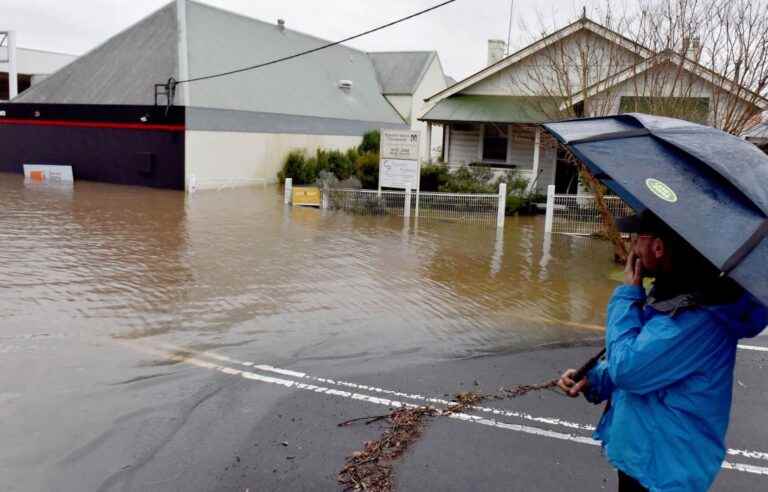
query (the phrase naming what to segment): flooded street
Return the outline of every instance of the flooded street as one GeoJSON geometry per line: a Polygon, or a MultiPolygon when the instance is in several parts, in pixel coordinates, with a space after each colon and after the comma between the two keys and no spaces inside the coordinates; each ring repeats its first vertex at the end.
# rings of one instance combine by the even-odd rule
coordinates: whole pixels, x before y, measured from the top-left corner
{"type": "Polygon", "coordinates": [[[5,339],[18,336],[146,338],[155,336],[176,344],[206,347],[246,344],[258,354],[281,360],[306,357],[383,359],[397,356],[418,361],[435,357],[463,357],[577,341],[595,335],[590,326],[603,323],[605,303],[616,281],[609,280],[611,247],[605,242],[556,236],[546,242],[541,218],[510,218],[505,229],[429,221],[404,226],[402,219],[354,216],[283,206],[276,187],[199,193],[187,198],[183,193],[78,182],[73,190],[24,186],[19,176],[0,175],[0,318],[5,339]]]}
{"type": "MultiPolygon", "coordinates": [[[[605,305],[617,280],[610,244],[596,240],[544,235],[543,217],[508,218],[505,228],[363,216],[284,206],[277,187],[202,192],[194,194],[82,182],[70,189],[25,186],[20,175],[0,175],[0,420],[0,491],[335,491],[344,458],[381,432],[375,425],[339,428],[337,423],[408,404],[419,405],[463,391],[496,391],[501,385],[540,383],[588,359],[602,342],[605,305]]],[[[487,419],[439,420],[394,470],[398,490],[511,490],[541,491],[568,490],[577,482],[586,490],[615,489],[615,473],[589,437],[602,408],[546,391],[482,409],[487,419]]],[[[737,460],[719,478],[715,490],[759,490],[768,476],[768,434],[759,424],[765,399],[762,371],[768,357],[766,344],[760,341],[739,356],[729,459],[737,460]]]]}

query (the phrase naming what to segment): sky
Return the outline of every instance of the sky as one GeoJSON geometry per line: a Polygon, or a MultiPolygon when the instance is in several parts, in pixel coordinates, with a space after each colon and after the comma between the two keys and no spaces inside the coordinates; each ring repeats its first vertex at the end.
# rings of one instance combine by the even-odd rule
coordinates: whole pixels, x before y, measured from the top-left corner
{"type": "MultiPolygon", "coordinates": [[[[511,50],[528,45],[533,33],[540,32],[543,25],[560,27],[576,19],[585,4],[590,11],[598,10],[605,0],[514,0],[514,9],[510,0],[457,0],[452,4],[415,19],[350,43],[353,47],[367,51],[438,50],[446,74],[459,80],[485,67],[488,39],[507,39],[510,11],[514,11],[511,50]]],[[[3,0],[0,30],[17,30],[18,46],[76,54],[84,53],[166,4],[168,0],[3,0]]],[[[287,27],[330,40],[339,40],[442,2],[434,0],[198,0],[205,3],[266,21],[286,20],[287,27]]]]}

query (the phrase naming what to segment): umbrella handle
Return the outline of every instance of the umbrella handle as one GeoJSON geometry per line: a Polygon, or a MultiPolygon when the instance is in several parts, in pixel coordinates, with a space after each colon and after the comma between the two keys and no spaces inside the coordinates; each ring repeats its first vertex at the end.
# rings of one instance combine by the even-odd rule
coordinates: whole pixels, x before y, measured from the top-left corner
{"type": "Polygon", "coordinates": [[[591,369],[597,364],[601,357],[605,354],[606,350],[604,347],[600,352],[591,358],[580,368],[577,371],[572,377],[572,380],[577,383],[582,380],[591,369]]]}

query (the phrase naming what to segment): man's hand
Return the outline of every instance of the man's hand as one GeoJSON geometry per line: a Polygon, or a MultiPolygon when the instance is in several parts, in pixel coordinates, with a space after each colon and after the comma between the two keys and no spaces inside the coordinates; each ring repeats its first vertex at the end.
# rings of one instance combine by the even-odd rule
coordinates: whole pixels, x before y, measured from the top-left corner
{"type": "Polygon", "coordinates": [[[577,369],[569,369],[563,373],[558,382],[558,386],[569,396],[574,398],[579,396],[579,394],[587,390],[589,383],[586,377],[578,382],[573,381],[572,376],[576,375],[577,369]]]}
{"type": "Polygon", "coordinates": [[[634,252],[631,252],[628,257],[624,272],[624,284],[626,285],[643,286],[643,277],[641,261],[634,252]]]}

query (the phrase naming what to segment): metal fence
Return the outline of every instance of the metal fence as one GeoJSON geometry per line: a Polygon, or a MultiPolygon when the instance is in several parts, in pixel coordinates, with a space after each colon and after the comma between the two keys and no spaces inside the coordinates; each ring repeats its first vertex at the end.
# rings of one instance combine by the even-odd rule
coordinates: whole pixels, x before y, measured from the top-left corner
{"type": "MultiPolygon", "coordinates": [[[[348,212],[358,215],[412,217],[489,225],[503,227],[506,202],[506,184],[502,183],[498,194],[480,194],[444,193],[407,191],[347,189],[326,188],[322,190],[322,208],[348,212]]],[[[292,184],[286,180],[286,204],[290,200],[289,196],[292,184]]]]}
{"type": "MultiPolygon", "coordinates": [[[[606,224],[598,206],[595,197],[591,195],[555,195],[553,186],[548,191],[546,226],[546,232],[576,235],[595,235],[605,232],[606,224]]],[[[605,196],[603,199],[610,213],[615,217],[625,217],[633,213],[632,209],[617,196],[605,196]]]]}
{"type": "Polygon", "coordinates": [[[385,191],[345,189],[323,189],[324,200],[328,209],[345,211],[360,215],[386,215],[404,217],[417,217],[421,219],[430,219],[445,220],[468,223],[477,223],[493,225],[497,223],[499,203],[499,194],[466,194],[423,192],[385,191]]]}

